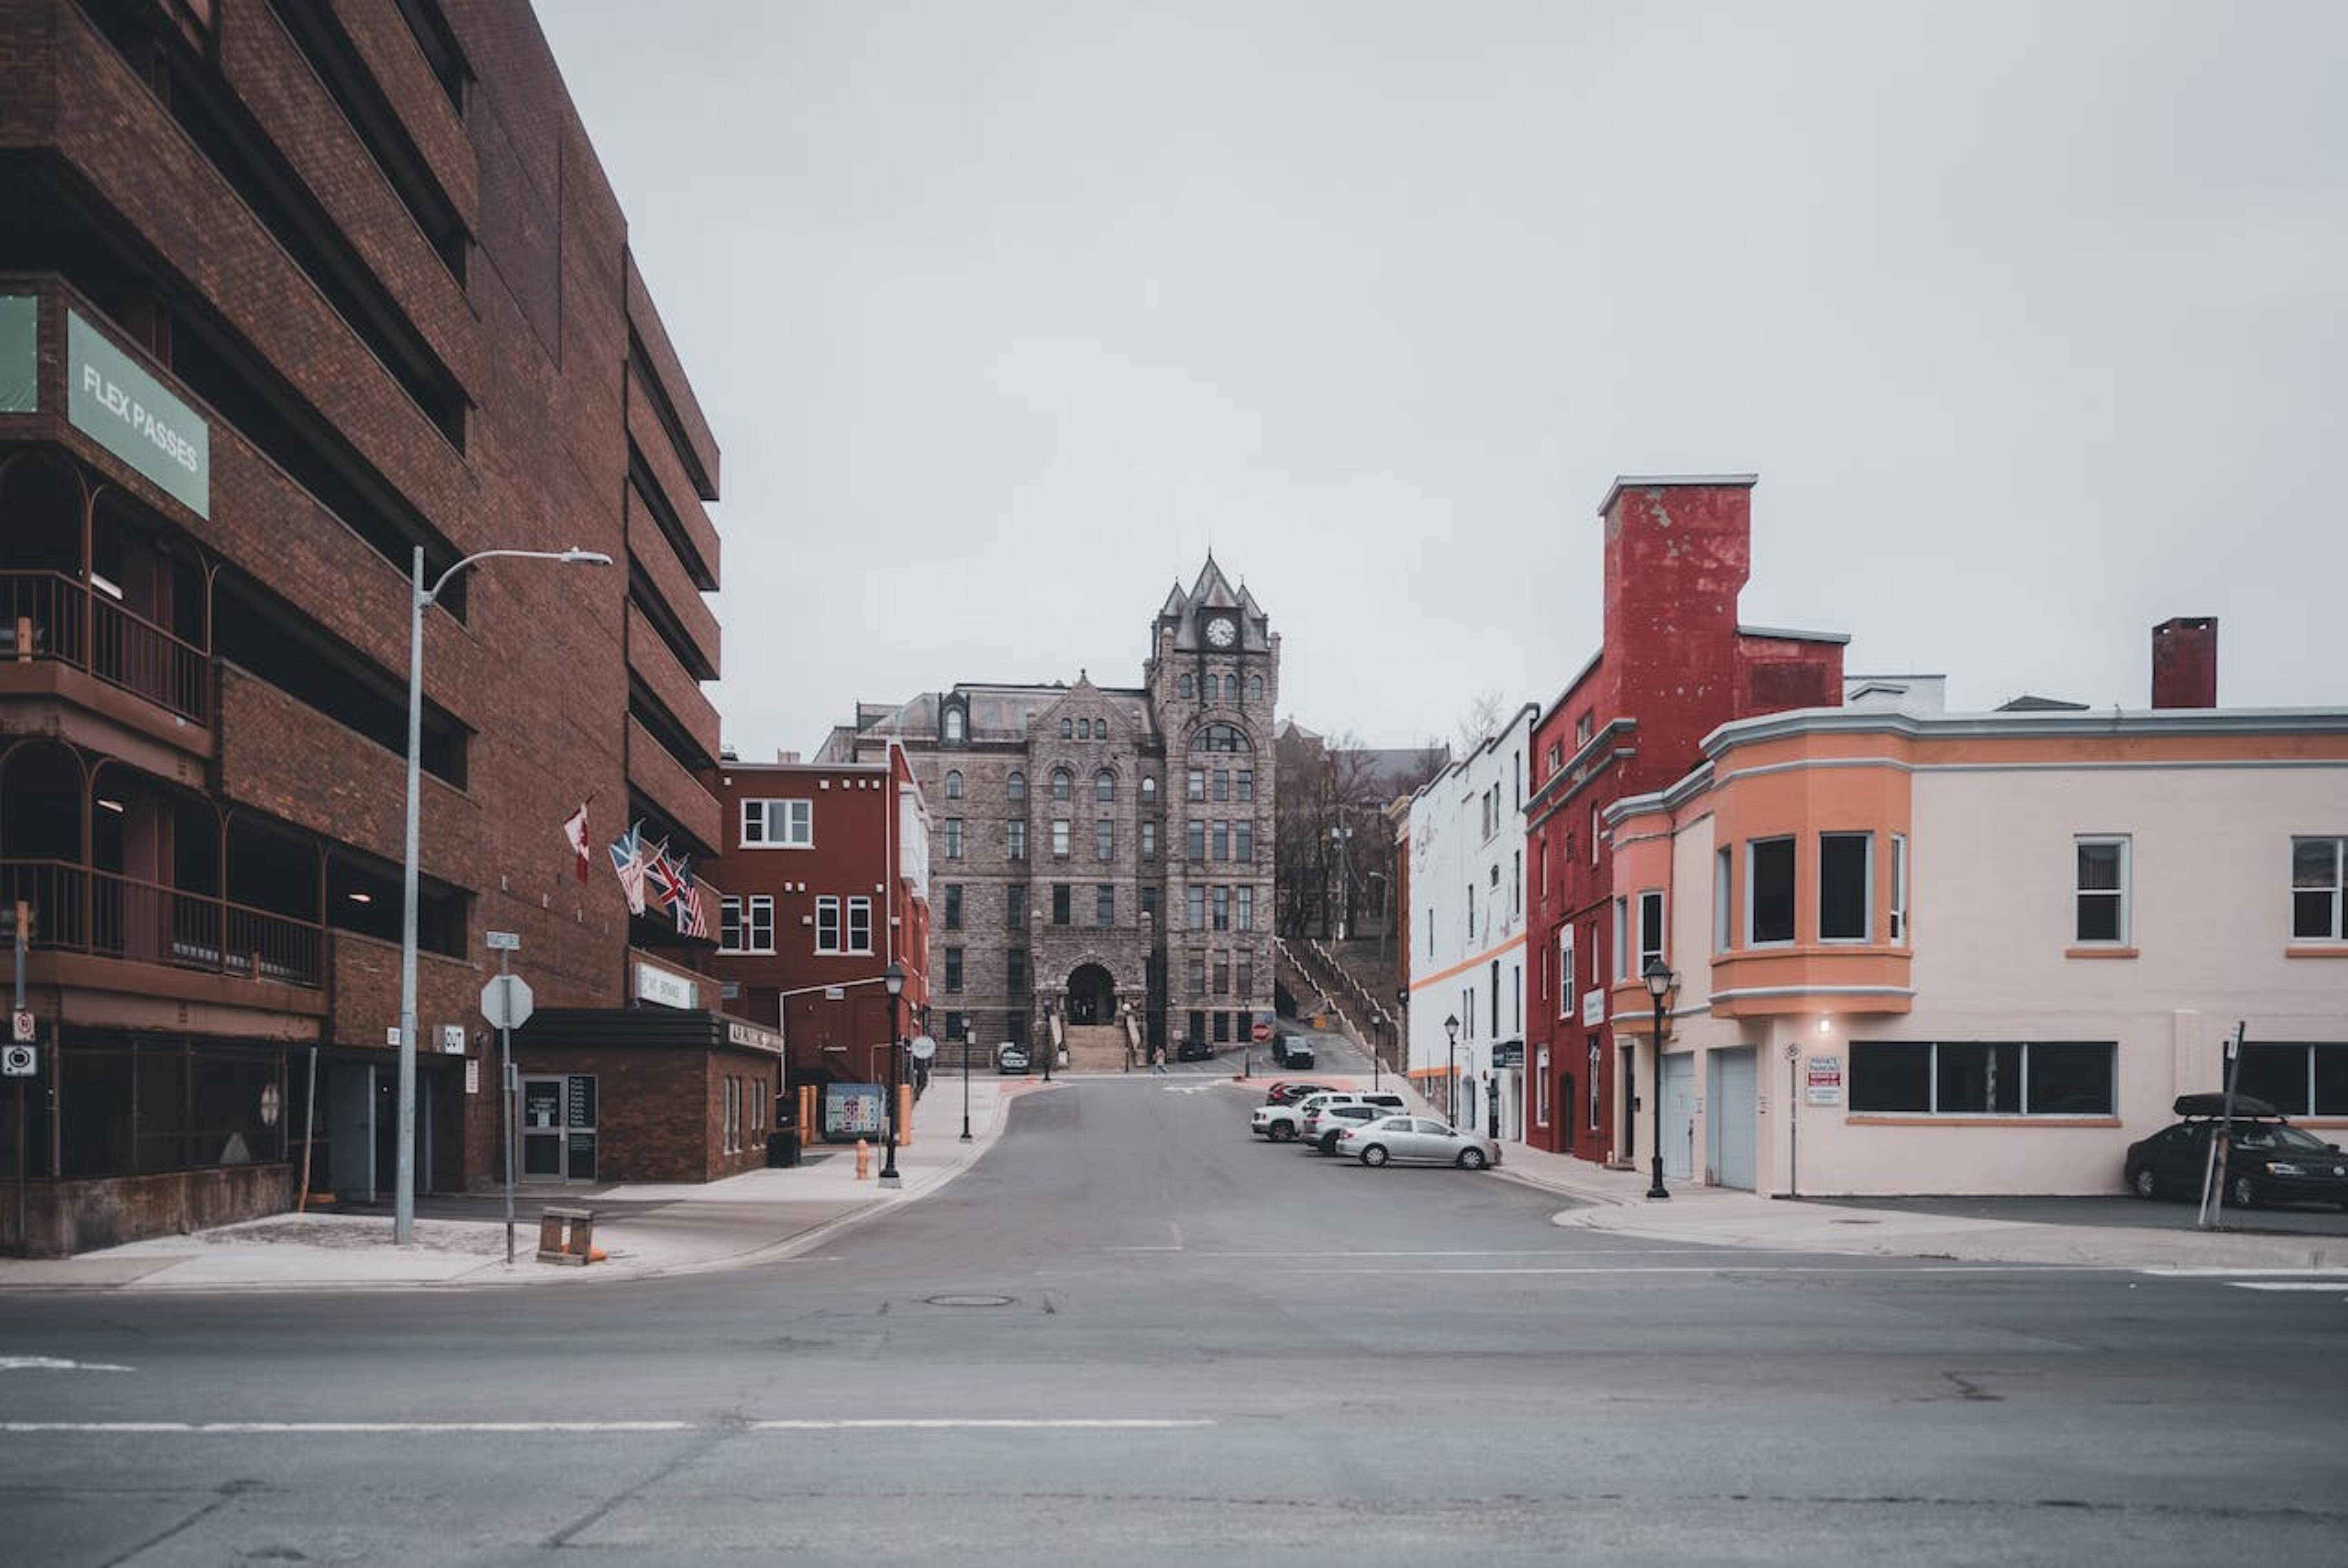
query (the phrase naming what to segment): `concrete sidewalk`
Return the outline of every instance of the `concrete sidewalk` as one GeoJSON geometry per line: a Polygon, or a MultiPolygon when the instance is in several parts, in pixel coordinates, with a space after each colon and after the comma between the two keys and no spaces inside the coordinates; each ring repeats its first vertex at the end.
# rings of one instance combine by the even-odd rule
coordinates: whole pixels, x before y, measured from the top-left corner
{"type": "Polygon", "coordinates": [[[710,1184],[621,1184],[592,1189],[532,1187],[516,1195],[515,1263],[507,1265],[502,1194],[420,1203],[413,1245],[394,1246],[389,1214],[289,1214],[192,1235],[153,1239],[61,1259],[0,1259],[0,1290],[307,1290],[558,1286],[733,1268],[793,1255],[857,1218],[922,1197],[951,1180],[994,1145],[1012,1099],[1047,1088],[1038,1079],[971,1080],[971,1143],[961,1143],[962,1088],[959,1079],[937,1078],[915,1107],[911,1142],[897,1152],[900,1188],[883,1191],[878,1180],[885,1152],[874,1147],[868,1178],[856,1179],[853,1145],[818,1145],[798,1168],[756,1170],[710,1184]],[[536,1261],[540,1210],[549,1206],[588,1208],[596,1214],[592,1240],[607,1258],[582,1266],[536,1261]],[[441,1218],[450,1210],[495,1217],[441,1218]]]}

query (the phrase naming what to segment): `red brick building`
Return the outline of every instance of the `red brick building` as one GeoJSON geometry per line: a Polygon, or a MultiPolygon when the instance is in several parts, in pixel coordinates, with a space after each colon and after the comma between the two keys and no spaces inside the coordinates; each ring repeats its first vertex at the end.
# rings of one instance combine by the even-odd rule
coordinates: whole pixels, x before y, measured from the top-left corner
{"type": "Polygon", "coordinates": [[[780,1031],[787,1053],[787,1097],[804,1087],[887,1081],[889,1041],[926,1032],[960,1041],[963,1022],[959,1011],[932,1011],[928,813],[902,747],[890,744],[883,759],[870,762],[746,764],[726,758],[706,777],[724,811],[725,848],[712,875],[726,889],[718,953],[707,966],[726,984],[730,1011],[780,1031]],[[901,967],[904,985],[893,1016],[883,977],[892,961],[901,967]]]}
{"type": "Polygon", "coordinates": [[[510,932],[541,1012],[520,1036],[530,1160],[561,1175],[715,1174],[758,1157],[728,1145],[726,1081],[778,1077],[775,1042],[733,1039],[698,968],[716,943],[626,908],[607,862],[577,881],[561,825],[586,800],[596,846],[629,822],[698,862],[719,847],[719,807],[701,781],[718,728],[701,683],[716,677],[716,446],[628,249],[625,225],[528,6],[518,0],[293,5],[256,0],[0,0],[0,909],[26,911],[28,993],[42,1046],[21,1148],[0,1116],[0,1173],[29,1171],[27,1246],[64,1252],[289,1207],[299,1186],[387,1203],[393,1179],[412,556],[420,548],[427,583],[479,550],[602,551],[618,569],[491,559],[452,577],[425,615],[419,908],[417,1187],[486,1184],[502,1169],[495,1040],[479,1013],[487,931],[510,932]],[[687,1156],[628,1147],[640,1067],[719,1129],[687,1156]]]}
{"type": "Polygon", "coordinates": [[[1526,812],[1529,963],[1527,1006],[1527,1140],[1536,1146],[1601,1161],[1643,1157],[1632,1106],[1640,1102],[1636,1043],[1653,1034],[1651,1014],[1614,1018],[1607,988],[1641,971],[1646,953],[1660,951],[1667,917],[1661,891],[1618,886],[1603,810],[1617,799],[1664,788],[1703,760],[1702,740],[1724,722],[1782,709],[1840,704],[1843,636],[1751,627],[1738,622],[1738,598],[1750,569],[1750,494],[1756,477],[1618,478],[1599,510],[1604,525],[1602,644],[1598,653],[1537,720],[1526,812]]]}

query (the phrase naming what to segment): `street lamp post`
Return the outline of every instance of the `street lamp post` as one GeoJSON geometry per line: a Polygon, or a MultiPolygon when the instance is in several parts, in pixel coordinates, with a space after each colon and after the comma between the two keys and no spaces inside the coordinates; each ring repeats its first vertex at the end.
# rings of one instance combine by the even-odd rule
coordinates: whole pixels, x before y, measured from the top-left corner
{"type": "Polygon", "coordinates": [[[1396,1004],[1394,1031],[1397,1074],[1408,1081],[1410,1053],[1409,1049],[1408,1017],[1409,987],[1404,984],[1397,986],[1395,993],[1396,1004]]]}
{"type": "Polygon", "coordinates": [[[889,999],[889,1044],[890,1062],[887,1108],[887,1143],[883,1167],[878,1184],[887,1189],[901,1185],[896,1164],[899,1106],[899,1047],[898,1035],[900,1000],[907,977],[901,964],[892,959],[884,972],[884,983],[889,999]]]}
{"type": "Polygon", "coordinates": [[[414,1236],[417,1062],[417,916],[419,829],[419,784],[424,615],[451,579],[469,566],[491,558],[529,559],[582,565],[612,565],[610,555],[572,548],[558,551],[492,548],[463,557],[448,567],[428,589],[425,585],[425,551],[421,546],[414,548],[411,592],[407,748],[405,769],[405,816],[399,1035],[397,1066],[397,1127],[393,1244],[412,1245],[414,1236]]]}
{"type": "Polygon", "coordinates": [[[1447,1119],[1456,1129],[1457,1099],[1457,1040],[1459,1024],[1456,1015],[1447,1015],[1444,1023],[1447,1043],[1447,1119]]]}
{"type": "Polygon", "coordinates": [[[1334,924],[1336,941],[1344,942],[1348,934],[1350,911],[1350,841],[1352,831],[1351,827],[1340,825],[1330,828],[1330,837],[1334,845],[1341,875],[1341,887],[1335,921],[1323,924],[1334,924]]]}
{"type": "Polygon", "coordinates": [[[1047,1083],[1052,1081],[1052,1071],[1057,1050],[1057,1041],[1053,1036],[1052,1021],[1056,1014],[1047,1008],[1044,1020],[1044,1031],[1045,1038],[1044,1043],[1045,1058],[1044,1081],[1047,1083]]]}
{"type": "Polygon", "coordinates": [[[1650,1092],[1654,1096],[1653,1144],[1651,1153],[1652,1185],[1646,1195],[1649,1200],[1668,1199],[1670,1195],[1663,1184],[1663,1100],[1662,1080],[1665,999],[1675,980],[1673,972],[1659,956],[1649,959],[1642,975],[1653,999],[1654,1061],[1650,1081],[1650,1092]]]}
{"type": "Polygon", "coordinates": [[[977,1032],[974,1027],[966,1027],[963,1056],[963,1126],[959,1141],[969,1143],[973,1139],[970,1120],[970,1059],[976,1043],[977,1032]]]}

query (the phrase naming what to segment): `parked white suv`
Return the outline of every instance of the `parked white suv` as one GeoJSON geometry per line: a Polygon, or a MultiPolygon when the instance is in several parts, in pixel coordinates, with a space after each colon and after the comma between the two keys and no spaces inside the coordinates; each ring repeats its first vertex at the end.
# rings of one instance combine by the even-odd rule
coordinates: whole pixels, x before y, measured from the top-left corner
{"type": "Polygon", "coordinates": [[[1398,1096],[1382,1094],[1365,1096],[1360,1101],[1318,1105],[1306,1112],[1300,1122],[1300,1137],[1322,1154],[1332,1154],[1336,1151],[1339,1135],[1347,1127],[1357,1127],[1405,1112],[1398,1096]]]}
{"type": "Polygon", "coordinates": [[[1255,1108],[1251,1116],[1251,1132],[1274,1142],[1292,1141],[1302,1135],[1305,1113],[1323,1105],[1347,1104],[1376,1104],[1391,1114],[1407,1111],[1399,1094],[1345,1091],[1325,1091],[1292,1105],[1265,1105],[1255,1108]]]}

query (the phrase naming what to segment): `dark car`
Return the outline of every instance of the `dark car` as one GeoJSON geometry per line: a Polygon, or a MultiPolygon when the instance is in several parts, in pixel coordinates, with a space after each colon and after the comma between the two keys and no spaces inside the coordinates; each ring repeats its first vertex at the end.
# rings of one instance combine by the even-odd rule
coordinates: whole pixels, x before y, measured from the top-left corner
{"type": "Polygon", "coordinates": [[[2224,1098],[2215,1093],[2179,1096],[2172,1107],[2181,1121],[2128,1147],[2123,1172],[2127,1184],[2138,1197],[2199,1200],[2209,1164],[2211,1138],[2220,1127],[2230,1127],[2225,1203],[2246,1209],[2266,1204],[2320,1202],[2348,1207],[2348,1154],[2289,1122],[2274,1106],[2249,1096],[2236,1095],[2230,1124],[2224,1120],[2224,1098]]]}
{"type": "Polygon", "coordinates": [[[1282,1104],[1292,1103],[1315,1094],[1332,1091],[1334,1086],[1308,1081],[1293,1080],[1275,1082],[1268,1089],[1264,1103],[1269,1104],[1282,1104]]]}
{"type": "Polygon", "coordinates": [[[1189,1039],[1186,1037],[1178,1041],[1176,1055],[1177,1061],[1189,1061],[1211,1060],[1214,1054],[1212,1046],[1205,1040],[1189,1039]]]}
{"type": "Polygon", "coordinates": [[[1272,1055],[1278,1064],[1289,1068],[1312,1067],[1316,1063],[1311,1042],[1301,1036],[1282,1032],[1275,1035],[1272,1044],[1272,1055]]]}

